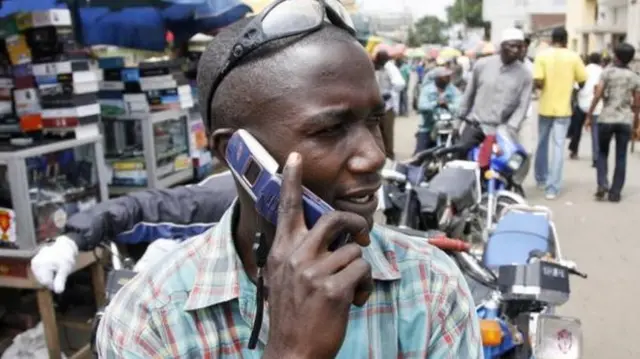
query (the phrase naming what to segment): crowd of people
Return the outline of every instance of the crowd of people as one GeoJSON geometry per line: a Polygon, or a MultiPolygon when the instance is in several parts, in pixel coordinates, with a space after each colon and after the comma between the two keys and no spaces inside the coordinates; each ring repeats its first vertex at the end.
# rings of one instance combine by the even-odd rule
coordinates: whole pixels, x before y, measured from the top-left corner
{"type": "MultiPolygon", "coordinates": [[[[528,57],[531,41],[521,30],[513,28],[503,31],[499,53],[478,58],[467,71],[454,59],[429,59],[418,63],[413,67],[418,81],[414,91],[416,109],[421,117],[416,134],[416,152],[433,146],[432,133],[434,118],[440,111],[448,111],[460,118],[470,119],[481,124],[485,133],[493,132],[498,125],[505,125],[515,137],[525,121],[537,119],[538,141],[535,151],[534,174],[537,185],[549,200],[557,198],[562,188],[566,140],[568,139],[569,158],[576,159],[583,132],[590,132],[592,143],[592,165],[596,170],[596,199],[620,202],[626,175],[626,161],[629,142],[640,135],[638,124],[638,84],[640,77],[628,67],[636,52],[630,44],[620,43],[613,49],[614,59],[595,53],[582,57],[567,48],[568,36],[566,29],[558,28],[552,32],[550,48],[539,50],[533,60],[528,57]],[[608,160],[610,144],[615,139],[615,166],[612,182],[608,182],[608,160]],[[538,110],[534,115],[531,97],[539,95],[538,110]]],[[[403,70],[403,86],[398,90],[406,100],[410,67],[400,59],[403,70]]],[[[406,115],[406,101],[403,110],[395,113],[406,115]]]]}

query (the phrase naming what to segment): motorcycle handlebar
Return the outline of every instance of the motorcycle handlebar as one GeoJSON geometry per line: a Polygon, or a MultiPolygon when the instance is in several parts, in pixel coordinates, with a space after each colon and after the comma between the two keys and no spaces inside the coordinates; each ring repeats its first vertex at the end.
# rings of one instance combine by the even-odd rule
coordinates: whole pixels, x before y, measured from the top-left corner
{"type": "Polygon", "coordinates": [[[410,165],[417,166],[423,164],[425,161],[437,159],[452,153],[456,153],[464,149],[462,146],[455,145],[447,147],[442,146],[436,147],[419,152],[409,159],[400,163],[410,165]]]}

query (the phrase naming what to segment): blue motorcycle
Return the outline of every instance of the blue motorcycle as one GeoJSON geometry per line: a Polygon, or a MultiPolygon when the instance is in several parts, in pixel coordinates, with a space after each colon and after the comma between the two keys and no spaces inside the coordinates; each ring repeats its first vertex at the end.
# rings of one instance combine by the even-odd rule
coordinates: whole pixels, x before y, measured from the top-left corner
{"type": "Polygon", "coordinates": [[[551,213],[547,208],[522,205],[514,205],[505,208],[505,212],[488,240],[481,261],[471,254],[459,253],[453,254],[466,277],[477,306],[476,310],[479,318],[485,359],[555,359],[564,358],[577,359],[582,357],[582,336],[581,323],[577,318],[555,316],[555,308],[567,302],[570,296],[570,275],[587,276],[577,270],[575,263],[563,259],[554,225],[551,219],[551,213]]]}
{"type": "MultiPolygon", "coordinates": [[[[486,239],[505,207],[514,204],[526,204],[525,195],[522,185],[530,168],[530,157],[524,147],[510,133],[505,127],[499,126],[494,135],[486,136],[484,141],[473,148],[467,155],[469,160],[477,162],[482,162],[482,152],[490,153],[488,168],[484,168],[482,187],[482,195],[480,209],[481,214],[484,219],[484,235],[486,239]],[[488,145],[492,148],[482,148],[488,145]]],[[[471,126],[478,126],[476,123],[471,126]]]]}

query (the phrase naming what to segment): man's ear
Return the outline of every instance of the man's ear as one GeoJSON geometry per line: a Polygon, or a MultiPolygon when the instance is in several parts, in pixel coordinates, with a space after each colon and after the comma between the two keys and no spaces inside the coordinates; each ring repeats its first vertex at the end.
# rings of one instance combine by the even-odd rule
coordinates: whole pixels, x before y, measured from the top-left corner
{"type": "Polygon", "coordinates": [[[226,164],[225,154],[229,139],[233,134],[236,130],[229,128],[222,128],[214,131],[210,139],[210,148],[216,158],[222,163],[226,164]]]}

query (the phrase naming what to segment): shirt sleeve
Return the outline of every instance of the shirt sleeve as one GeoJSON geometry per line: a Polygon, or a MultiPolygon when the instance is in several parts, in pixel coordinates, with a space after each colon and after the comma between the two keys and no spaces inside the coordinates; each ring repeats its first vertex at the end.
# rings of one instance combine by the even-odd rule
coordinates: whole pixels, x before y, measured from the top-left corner
{"type": "Polygon", "coordinates": [[[424,258],[412,259],[409,266],[406,261],[401,274],[402,278],[399,290],[399,306],[398,311],[399,327],[398,338],[402,353],[411,353],[410,357],[421,357],[429,359],[483,359],[483,350],[479,323],[471,293],[464,277],[452,259],[439,249],[419,244],[409,249],[427,254],[424,258]]]}
{"type": "Polygon", "coordinates": [[[450,98],[449,109],[454,115],[458,113],[460,106],[461,99],[462,95],[460,91],[454,86],[450,87],[450,98]]]}
{"type": "Polygon", "coordinates": [[[435,315],[431,324],[428,353],[428,358],[444,358],[451,359],[458,358],[479,359],[483,358],[483,352],[479,324],[473,300],[467,284],[459,270],[457,275],[453,277],[447,282],[443,293],[435,298],[438,298],[431,307],[435,315]]]}
{"type": "Polygon", "coordinates": [[[482,63],[478,62],[471,71],[469,78],[469,80],[464,93],[462,96],[459,106],[459,115],[463,117],[467,116],[471,110],[473,105],[477,89],[478,83],[477,77],[479,76],[479,68],[482,63]]]}
{"type": "MultiPolygon", "coordinates": [[[[142,284],[138,276],[130,281],[126,287],[118,293],[107,309],[99,325],[96,335],[96,345],[99,359],[146,359],[150,358],[167,359],[176,357],[169,354],[163,341],[156,328],[154,317],[154,313],[149,311],[134,300],[135,291],[126,291],[130,285],[135,285],[137,289],[142,284]]],[[[140,293],[146,293],[142,289],[140,293]]]]}
{"type": "Polygon", "coordinates": [[[437,105],[438,100],[437,95],[433,90],[433,86],[431,84],[427,84],[422,87],[419,95],[418,106],[418,111],[433,111],[437,105]]]}
{"type": "Polygon", "coordinates": [[[532,92],[533,86],[531,77],[528,75],[523,83],[523,87],[520,92],[520,96],[519,100],[518,105],[515,110],[511,115],[507,122],[507,125],[517,131],[519,131],[523,122],[526,118],[532,96],[532,92]]]}
{"type": "Polygon", "coordinates": [[[544,80],[545,78],[543,57],[541,56],[537,56],[534,61],[533,72],[533,79],[536,80],[544,80]]]}
{"type": "Polygon", "coordinates": [[[582,60],[576,55],[575,72],[575,82],[580,83],[578,84],[586,82],[587,78],[588,78],[587,75],[586,68],[582,60]]]}
{"type": "Polygon", "coordinates": [[[634,73],[633,77],[634,81],[634,83],[633,81],[634,86],[632,89],[632,91],[636,92],[640,92],[640,75],[634,73]]]}
{"type": "Polygon", "coordinates": [[[607,87],[610,75],[612,69],[611,68],[607,68],[603,70],[600,76],[600,81],[597,83],[601,84],[600,83],[604,85],[605,89],[607,87]]]}
{"type": "Polygon", "coordinates": [[[400,71],[397,67],[392,61],[388,61],[384,67],[389,76],[394,90],[397,91],[401,91],[406,87],[406,83],[400,71]]]}

